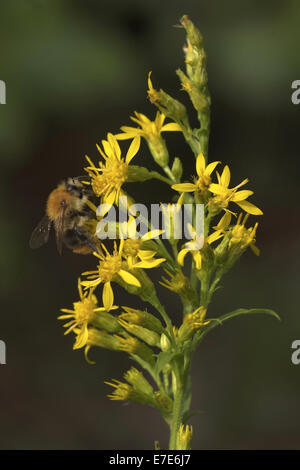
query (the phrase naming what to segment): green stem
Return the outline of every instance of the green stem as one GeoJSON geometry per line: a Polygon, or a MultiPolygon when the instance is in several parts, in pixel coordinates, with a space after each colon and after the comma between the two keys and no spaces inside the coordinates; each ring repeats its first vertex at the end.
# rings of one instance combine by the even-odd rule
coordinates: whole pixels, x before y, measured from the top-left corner
{"type": "Polygon", "coordinates": [[[183,126],[183,125],[179,123],[179,125],[181,125],[182,132],[187,143],[189,145],[195,156],[196,159],[197,157],[201,151],[201,146],[200,141],[196,138],[191,129],[192,128],[187,128],[183,126]]]}
{"type": "MultiPolygon", "coordinates": [[[[199,133],[199,137],[201,148],[201,150],[205,158],[205,159],[207,163],[208,157],[208,146],[209,142],[210,126],[210,108],[208,107],[205,111],[199,112],[198,113],[198,119],[201,125],[199,133]]],[[[209,98],[208,92],[207,90],[207,95],[209,98]]]]}
{"type": "Polygon", "coordinates": [[[175,183],[177,182],[177,180],[173,174],[170,168],[168,167],[170,166],[167,166],[163,168],[165,172],[172,182],[175,183]]]}
{"type": "MultiPolygon", "coordinates": [[[[152,177],[153,178],[159,180],[168,184],[169,185],[175,184],[173,183],[177,181],[174,178],[173,174],[168,178],[155,171],[151,171],[150,173],[152,177]]],[[[167,174],[165,167],[164,169],[167,174]]],[[[172,171],[169,168],[170,172],[172,171]]]]}
{"type": "Polygon", "coordinates": [[[184,394],[184,390],[177,364],[175,371],[174,371],[176,383],[172,385],[175,386],[175,391],[173,390],[174,395],[174,399],[173,412],[172,419],[170,425],[170,433],[169,450],[176,450],[177,446],[177,435],[179,427],[182,422],[183,402],[184,394]]]}

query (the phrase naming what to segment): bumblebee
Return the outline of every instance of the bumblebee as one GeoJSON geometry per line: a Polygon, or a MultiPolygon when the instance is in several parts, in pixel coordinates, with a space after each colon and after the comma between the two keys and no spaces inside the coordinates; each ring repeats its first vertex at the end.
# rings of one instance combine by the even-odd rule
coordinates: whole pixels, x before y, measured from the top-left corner
{"type": "Polygon", "coordinates": [[[87,180],[87,177],[69,177],[58,184],[57,188],[52,191],[47,199],[46,208],[46,213],[32,233],[29,244],[32,249],[38,248],[48,242],[50,230],[52,226],[54,227],[58,252],[61,254],[63,245],[70,249],[75,253],[84,254],[89,254],[94,251],[97,251],[97,240],[87,231],[86,226],[87,222],[96,217],[91,208],[87,204],[88,200],[93,200],[93,193],[89,186],[83,184],[82,181],[87,180]]]}

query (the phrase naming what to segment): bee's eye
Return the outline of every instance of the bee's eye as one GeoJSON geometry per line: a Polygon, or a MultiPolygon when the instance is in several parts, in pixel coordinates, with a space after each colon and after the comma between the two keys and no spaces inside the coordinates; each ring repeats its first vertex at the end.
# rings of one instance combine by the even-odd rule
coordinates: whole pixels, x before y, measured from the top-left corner
{"type": "Polygon", "coordinates": [[[72,192],[74,190],[75,186],[71,184],[68,183],[66,186],[66,188],[68,192],[72,192]]]}

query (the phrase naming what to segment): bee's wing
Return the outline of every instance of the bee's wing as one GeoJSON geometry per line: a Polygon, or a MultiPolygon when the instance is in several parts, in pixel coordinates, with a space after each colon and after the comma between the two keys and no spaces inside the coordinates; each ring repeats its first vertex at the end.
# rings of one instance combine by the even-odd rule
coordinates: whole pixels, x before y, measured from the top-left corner
{"type": "Polygon", "coordinates": [[[35,249],[36,249],[48,242],[49,236],[50,231],[52,223],[50,219],[49,219],[47,215],[45,215],[33,231],[30,238],[29,244],[30,248],[35,249]]]}
{"type": "Polygon", "coordinates": [[[55,225],[55,229],[56,239],[57,249],[60,255],[62,254],[63,239],[64,233],[65,213],[66,209],[66,205],[64,202],[61,207],[61,212],[59,218],[56,220],[55,225]]]}

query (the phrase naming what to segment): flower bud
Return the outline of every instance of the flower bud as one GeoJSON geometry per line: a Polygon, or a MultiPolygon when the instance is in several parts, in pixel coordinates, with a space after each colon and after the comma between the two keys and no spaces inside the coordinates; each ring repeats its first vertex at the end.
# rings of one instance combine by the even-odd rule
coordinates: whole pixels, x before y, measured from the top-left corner
{"type": "Polygon", "coordinates": [[[187,34],[187,37],[192,47],[194,47],[200,50],[203,46],[203,37],[199,30],[195,27],[193,23],[188,16],[189,15],[184,15],[180,20],[180,22],[185,29],[187,34]]]}
{"type": "Polygon", "coordinates": [[[151,330],[159,334],[160,334],[165,330],[160,321],[160,320],[153,315],[147,312],[135,309],[128,307],[122,307],[126,311],[120,315],[119,318],[133,324],[139,325],[149,330],[151,330]]]}
{"type": "Polygon", "coordinates": [[[146,168],[141,166],[133,165],[129,165],[127,171],[127,181],[130,182],[143,182],[152,179],[153,177],[150,171],[146,168]]]}
{"type": "Polygon", "coordinates": [[[168,338],[165,334],[164,332],[161,336],[160,341],[160,347],[163,352],[166,352],[170,350],[171,346],[170,340],[168,338]]]}
{"type": "Polygon", "coordinates": [[[154,393],[153,388],[149,382],[148,382],[140,371],[133,367],[127,371],[124,375],[125,380],[133,386],[135,390],[140,392],[150,397],[154,397],[154,393]]]}
{"type": "Polygon", "coordinates": [[[111,382],[104,382],[114,388],[113,392],[107,396],[112,400],[128,401],[137,403],[142,404],[146,404],[155,406],[153,397],[135,388],[127,383],[122,382],[113,379],[111,382]]]}
{"type": "Polygon", "coordinates": [[[192,426],[186,425],[185,427],[182,423],[178,429],[177,436],[176,441],[177,441],[176,445],[176,449],[179,450],[191,450],[191,443],[193,436],[193,430],[192,426]]]}
{"type": "Polygon", "coordinates": [[[105,311],[101,311],[103,312],[95,312],[91,320],[91,323],[95,326],[99,328],[108,331],[106,332],[115,333],[120,332],[122,329],[119,324],[118,319],[111,314],[105,311]]]}
{"type": "Polygon", "coordinates": [[[180,181],[183,171],[181,160],[177,157],[175,157],[171,170],[174,177],[175,177],[176,181],[180,181]]]}
{"type": "Polygon", "coordinates": [[[125,321],[119,318],[119,322],[122,327],[130,333],[134,335],[143,341],[150,346],[155,346],[159,347],[160,343],[160,338],[158,334],[139,325],[132,324],[125,321]]]}
{"type": "Polygon", "coordinates": [[[163,168],[168,166],[169,159],[169,155],[167,147],[164,139],[159,135],[154,138],[150,139],[147,140],[149,149],[156,163],[163,168]]]}
{"type": "Polygon", "coordinates": [[[111,350],[115,350],[115,351],[120,349],[120,343],[117,337],[110,334],[104,331],[99,330],[95,328],[89,328],[88,333],[88,340],[87,342],[88,346],[95,346],[111,350]]]}
{"type": "Polygon", "coordinates": [[[125,336],[115,336],[119,341],[119,345],[118,349],[138,356],[146,362],[152,366],[154,366],[155,362],[154,354],[152,350],[145,344],[140,341],[136,338],[130,336],[129,334],[125,336]]]}
{"type": "Polygon", "coordinates": [[[191,338],[194,332],[207,325],[210,321],[204,321],[206,313],[206,309],[200,306],[193,312],[186,315],[183,322],[178,331],[178,341],[182,342],[187,340],[191,338]]]}

